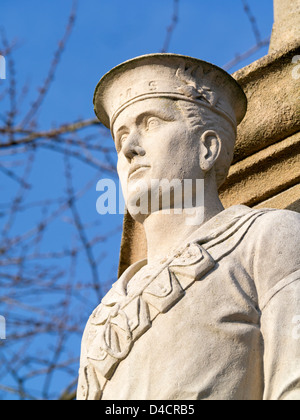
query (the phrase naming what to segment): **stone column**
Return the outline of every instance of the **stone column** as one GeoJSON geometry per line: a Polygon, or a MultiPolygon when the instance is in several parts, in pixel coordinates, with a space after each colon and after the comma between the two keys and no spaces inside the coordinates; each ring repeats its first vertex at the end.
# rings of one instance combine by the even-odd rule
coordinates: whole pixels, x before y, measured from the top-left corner
{"type": "Polygon", "coordinates": [[[274,0],[274,23],[269,53],[275,52],[285,47],[290,43],[300,38],[300,0],[274,0]]]}

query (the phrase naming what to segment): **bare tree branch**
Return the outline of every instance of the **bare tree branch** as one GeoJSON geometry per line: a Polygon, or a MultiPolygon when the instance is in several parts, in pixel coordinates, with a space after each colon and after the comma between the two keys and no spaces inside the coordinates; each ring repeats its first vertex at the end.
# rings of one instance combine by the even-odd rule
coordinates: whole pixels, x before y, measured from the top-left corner
{"type": "Polygon", "coordinates": [[[173,12],[171,24],[167,27],[167,31],[166,36],[163,47],[162,46],[161,53],[167,53],[169,50],[171,42],[172,37],[178,23],[179,19],[179,0],[173,0],[173,12]]]}
{"type": "Polygon", "coordinates": [[[248,0],[242,0],[244,10],[250,22],[254,36],[256,40],[256,45],[258,45],[261,43],[262,39],[260,31],[258,27],[258,24],[256,19],[251,10],[248,0]]]}
{"type": "Polygon", "coordinates": [[[59,42],[58,47],[56,51],[47,76],[43,85],[39,90],[39,94],[37,98],[33,103],[31,108],[23,120],[20,126],[24,128],[30,123],[41,106],[47,94],[54,79],[55,74],[62,55],[65,49],[68,40],[73,30],[76,18],[77,10],[77,0],[73,0],[73,4],[72,8],[66,28],[64,35],[59,42]]]}
{"type": "Polygon", "coordinates": [[[95,126],[100,126],[99,120],[94,119],[89,120],[81,121],[78,122],[64,125],[60,126],[62,127],[42,132],[44,131],[25,130],[18,128],[14,129],[10,127],[0,127],[0,133],[5,134],[12,134],[10,133],[19,134],[25,134],[25,136],[18,140],[9,141],[4,143],[0,143],[0,149],[10,148],[14,146],[21,146],[25,144],[27,145],[35,142],[42,139],[54,139],[54,138],[64,134],[68,134],[79,131],[88,127],[95,126]]]}
{"type": "Polygon", "coordinates": [[[241,0],[243,5],[244,12],[245,12],[249,20],[256,42],[256,44],[248,50],[243,53],[236,54],[235,58],[223,66],[224,70],[228,71],[253,55],[263,48],[270,44],[270,37],[263,39],[262,38],[258,25],[256,17],[252,13],[248,0],[241,0]]]}
{"type": "Polygon", "coordinates": [[[100,278],[99,278],[97,265],[94,257],[92,248],[87,238],[85,230],[79,213],[76,206],[74,199],[75,192],[74,187],[72,183],[72,171],[70,163],[70,159],[68,154],[66,151],[65,156],[65,175],[67,183],[67,190],[69,198],[69,204],[73,215],[74,221],[80,237],[82,243],[89,261],[92,273],[94,285],[94,289],[98,299],[100,301],[103,295],[102,295],[100,278]]]}
{"type": "Polygon", "coordinates": [[[261,41],[260,44],[256,45],[252,47],[247,51],[241,54],[237,54],[236,57],[226,64],[223,67],[224,70],[228,71],[230,70],[245,60],[249,58],[264,47],[268,46],[270,42],[270,37],[267,37],[267,38],[261,41]]]}
{"type": "Polygon", "coordinates": [[[71,352],[68,342],[74,335],[81,338],[82,328],[86,320],[84,308],[98,304],[102,296],[98,268],[99,262],[95,251],[107,238],[95,231],[96,223],[87,222],[78,209],[78,201],[94,187],[102,171],[115,175],[115,168],[110,156],[114,149],[99,142],[99,136],[107,137],[107,130],[95,119],[76,121],[47,130],[37,130],[37,115],[50,88],[75,22],[77,1],[74,1],[64,35],[56,51],[43,85],[36,99],[27,111],[21,125],[17,121],[21,104],[28,92],[28,83],[24,86],[17,98],[16,68],[12,53],[14,44],[9,44],[3,30],[1,51],[6,55],[9,70],[6,82],[0,96],[1,101],[6,100],[6,113],[1,112],[0,141],[1,164],[0,172],[17,183],[6,203],[0,203],[0,214],[2,238],[0,248],[0,286],[1,314],[7,318],[9,326],[9,339],[0,343],[0,396],[10,393],[18,395],[19,399],[50,399],[59,397],[61,389],[53,391],[52,387],[55,377],[61,373],[70,377],[70,383],[76,381],[79,355],[71,352]],[[36,180],[29,178],[36,165],[38,151],[49,150],[57,152],[57,158],[65,164],[66,190],[60,189],[55,198],[37,200],[27,201],[29,187],[37,193],[36,180]],[[47,235],[54,224],[69,226],[72,233],[69,244],[63,249],[55,241],[54,249],[48,246],[47,235]],[[94,169],[94,176],[81,188],[75,188],[73,176],[79,165],[77,161],[94,169]],[[91,267],[92,276],[88,275],[86,280],[80,277],[78,261],[85,254],[87,258],[86,268],[91,267]],[[31,381],[39,378],[40,390],[32,390],[31,381]],[[34,213],[35,224],[30,226],[28,214],[34,213]],[[42,357],[35,353],[38,347],[43,347],[42,357]],[[94,290],[96,295],[91,305],[90,300],[94,290]],[[89,134],[83,135],[85,129],[89,134]],[[72,217],[68,220],[69,212],[72,217]]]}

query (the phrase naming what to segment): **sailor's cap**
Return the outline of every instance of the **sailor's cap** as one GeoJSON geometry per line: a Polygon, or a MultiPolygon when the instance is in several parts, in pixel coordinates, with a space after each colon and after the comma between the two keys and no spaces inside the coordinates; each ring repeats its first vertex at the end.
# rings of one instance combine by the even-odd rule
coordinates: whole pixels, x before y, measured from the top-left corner
{"type": "Polygon", "coordinates": [[[247,108],[247,100],[244,92],[234,78],[217,66],[195,58],[174,54],[152,54],[135,58],[117,66],[110,71],[101,79],[96,88],[94,98],[94,106],[96,115],[102,124],[111,129],[116,119],[125,108],[138,101],[153,98],[169,98],[196,103],[210,109],[227,119],[235,128],[244,118],[247,108]]]}

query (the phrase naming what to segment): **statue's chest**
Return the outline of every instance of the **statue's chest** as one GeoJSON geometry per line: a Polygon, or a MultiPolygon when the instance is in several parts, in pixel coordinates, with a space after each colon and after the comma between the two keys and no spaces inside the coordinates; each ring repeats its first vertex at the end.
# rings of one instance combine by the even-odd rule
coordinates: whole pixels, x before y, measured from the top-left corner
{"type": "MultiPolygon", "coordinates": [[[[215,266],[215,262],[203,248],[196,244],[190,244],[182,253],[173,259],[171,263],[165,266],[157,267],[143,267],[123,290],[115,286],[103,300],[101,305],[96,309],[91,317],[87,340],[88,358],[97,362],[97,369],[108,381],[112,377],[118,364],[128,356],[136,342],[151,329],[155,319],[163,316],[175,307],[180,300],[184,298],[186,292],[192,284],[199,280],[215,266]]],[[[119,285],[123,283],[121,278],[119,285]]]]}
{"type": "Polygon", "coordinates": [[[221,391],[224,398],[230,398],[229,391],[242,390],[245,383],[250,384],[249,388],[256,399],[255,389],[256,379],[261,377],[260,362],[262,349],[258,315],[252,308],[250,300],[236,288],[230,276],[225,272],[221,275],[219,270],[213,270],[201,281],[196,282],[186,291],[184,296],[165,313],[157,316],[152,325],[135,343],[128,355],[119,365],[103,390],[103,399],[163,399],[167,400],[180,399],[201,399],[208,395],[213,398],[221,391]]]}

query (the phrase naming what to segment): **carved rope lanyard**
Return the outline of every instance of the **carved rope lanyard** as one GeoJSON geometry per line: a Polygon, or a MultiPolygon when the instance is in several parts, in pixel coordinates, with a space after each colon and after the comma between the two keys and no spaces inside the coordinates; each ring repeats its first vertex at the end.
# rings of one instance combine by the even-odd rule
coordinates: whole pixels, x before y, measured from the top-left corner
{"type": "Polygon", "coordinates": [[[120,305],[121,304],[117,304],[113,309],[112,313],[109,316],[107,320],[105,325],[104,336],[104,346],[103,350],[107,353],[112,357],[121,361],[122,360],[126,358],[130,351],[132,343],[132,332],[131,332],[129,324],[127,322],[127,317],[125,312],[121,310],[120,305]],[[125,321],[126,331],[125,330],[126,338],[126,343],[125,350],[118,352],[112,350],[110,346],[107,342],[106,338],[110,328],[111,328],[111,319],[117,316],[119,315],[123,317],[125,321]]]}
{"type": "MultiPolygon", "coordinates": [[[[122,309],[130,305],[136,298],[140,297],[147,288],[164,270],[168,268],[171,263],[176,257],[172,257],[167,260],[167,262],[162,265],[159,271],[152,275],[148,281],[145,285],[140,293],[135,294],[129,298],[125,299],[125,303],[123,305],[119,304],[115,305],[110,313],[106,322],[103,336],[104,338],[104,346],[103,350],[109,354],[112,357],[121,361],[127,357],[131,349],[133,342],[133,336],[132,332],[128,323],[126,313],[122,309]],[[126,327],[126,343],[127,345],[124,351],[118,352],[113,351],[110,346],[107,342],[107,337],[109,330],[111,327],[111,320],[119,315],[125,320],[124,324],[126,327]]],[[[135,273],[140,275],[140,273],[135,273]]]]}

